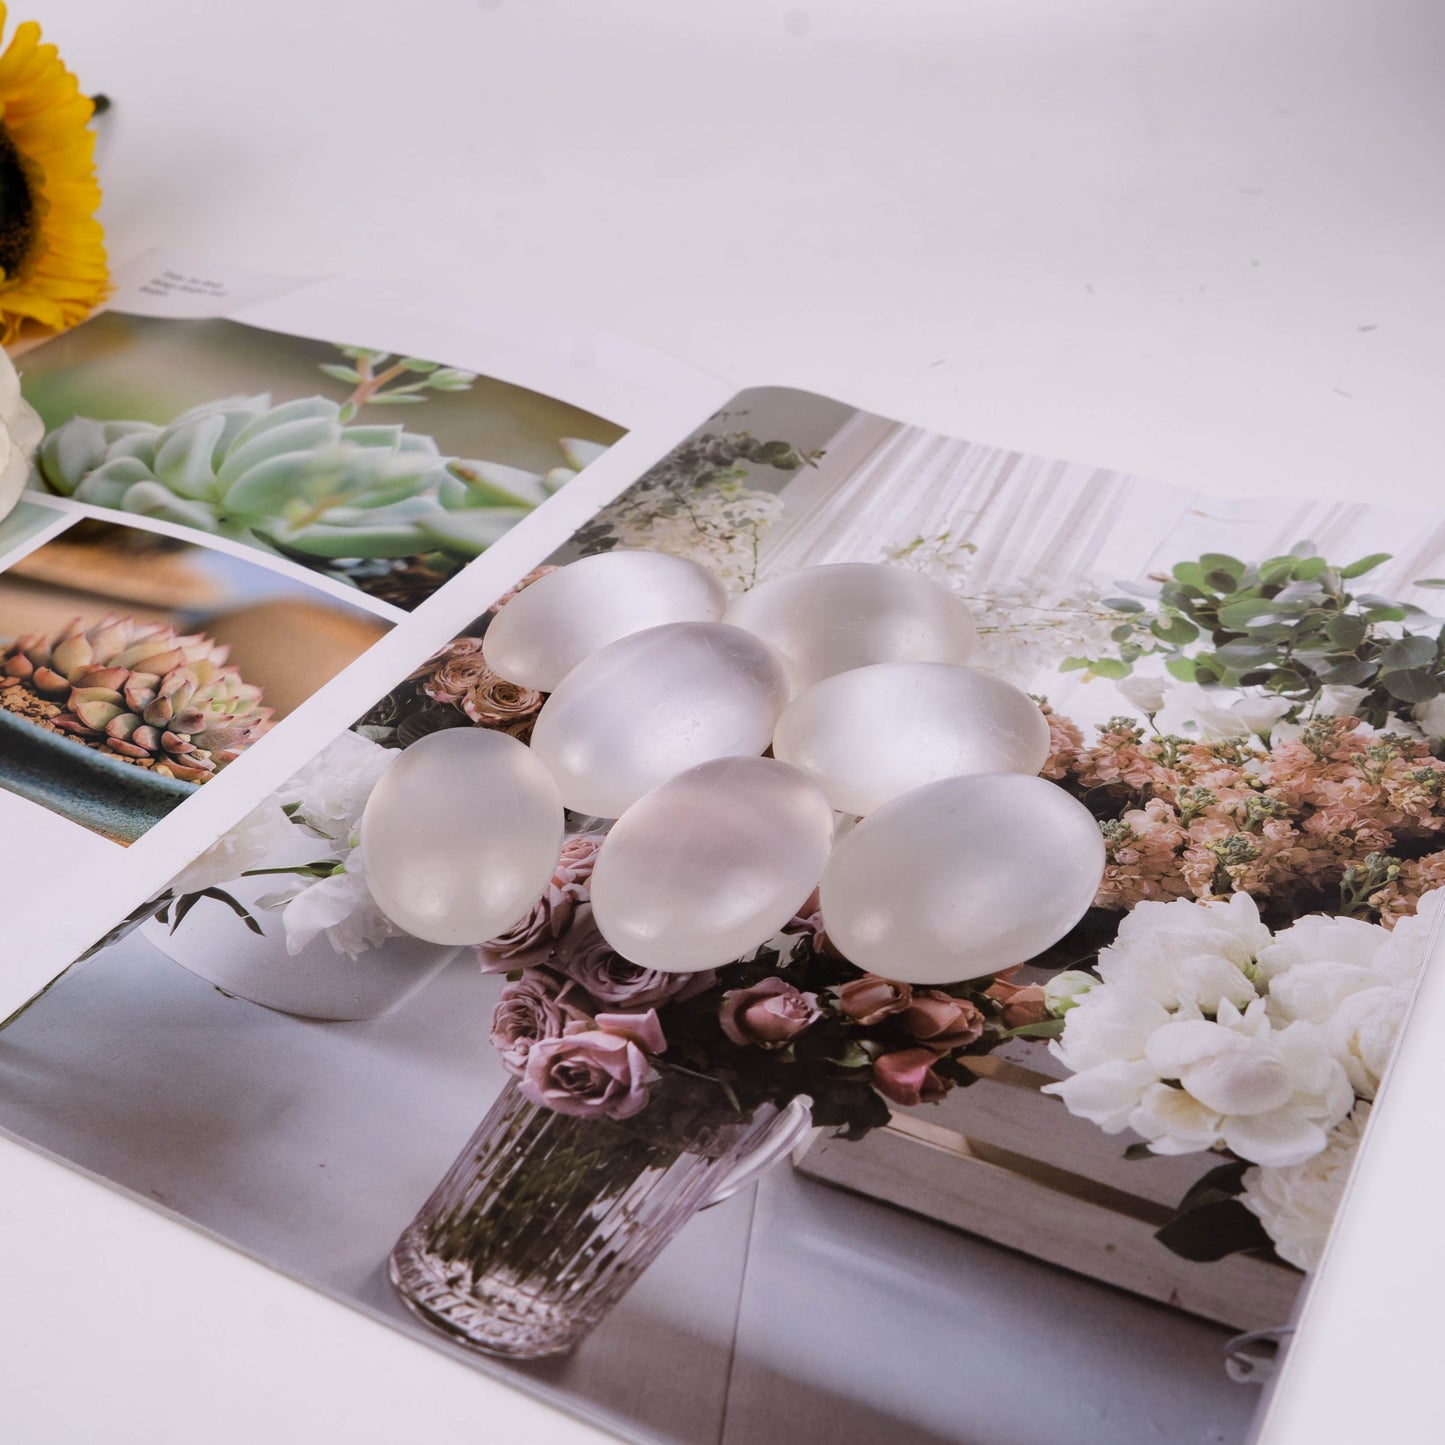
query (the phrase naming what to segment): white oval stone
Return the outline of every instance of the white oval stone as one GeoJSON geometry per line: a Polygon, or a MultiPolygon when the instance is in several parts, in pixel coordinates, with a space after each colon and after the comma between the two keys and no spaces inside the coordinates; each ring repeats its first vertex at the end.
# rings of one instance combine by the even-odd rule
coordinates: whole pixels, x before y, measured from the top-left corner
{"type": "Polygon", "coordinates": [[[821,881],[820,904],[830,943],[856,966],[887,978],[918,984],[944,984],[982,976],[1027,961],[1062,938],[1090,907],[1104,872],[1105,850],[1098,824],[1085,806],[1056,784],[1041,778],[1005,773],[952,778],[925,785],[882,806],[836,843],[821,881]]]}
{"type": "Polygon", "coordinates": [[[600,848],[589,885],[595,923],[611,947],[634,964],[667,972],[686,973],[719,966],[746,956],[774,936],[805,901],[821,877],[831,844],[834,817],[821,791],[800,770],[762,757],[725,757],[706,762],[664,782],[634,803],[615,823],[600,848]]]}
{"type": "Polygon", "coordinates": [[[484,661],[503,679],[551,693],[571,669],[604,646],[630,634],[671,622],[720,621],[728,601],[723,585],[708,569],[690,560],[656,552],[617,550],[584,557],[540,578],[510,600],[494,617],[483,638],[484,661]]]}
{"type": "Polygon", "coordinates": [[[782,654],[794,695],[827,676],[875,663],[918,661],[965,663],[976,653],[977,634],[969,607],[944,587],[921,574],[900,567],[865,563],[840,563],[806,568],[769,580],[733,599],[725,619],[762,637],[782,654]]]}
{"type": "Polygon", "coordinates": [[[405,749],[374,787],[362,816],[361,831],[367,885],[383,913],[407,933],[438,944],[476,944],[500,934],[528,912],[550,880],[561,849],[564,818],[558,789],[543,762],[518,740],[492,730],[459,728],[432,733],[405,749]]]}
{"type": "Polygon", "coordinates": [[[627,636],[599,650],[574,668],[552,693],[540,711],[532,735],[531,748],[549,767],[568,809],[602,818],[617,818],[648,790],[696,764],[718,757],[758,755],[768,748],[777,718],[788,698],[781,660],[760,638],[724,623],[669,623],[627,636]]]}
{"type": "Polygon", "coordinates": [[[892,799],[932,781],[961,775],[998,772],[1039,773],[1051,749],[1048,722],[1038,705],[1020,688],[972,668],[933,662],[877,663],[824,678],[792,700],[780,719],[772,741],[775,756],[802,769],[817,781],[836,810],[865,816],[892,799]]]}

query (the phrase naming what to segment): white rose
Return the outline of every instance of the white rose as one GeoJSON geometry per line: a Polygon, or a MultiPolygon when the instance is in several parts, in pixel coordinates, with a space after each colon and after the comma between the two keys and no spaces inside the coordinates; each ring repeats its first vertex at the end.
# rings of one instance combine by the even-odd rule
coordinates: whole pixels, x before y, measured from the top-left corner
{"type": "Polygon", "coordinates": [[[1267,739],[1275,724],[1290,711],[1292,703],[1276,696],[1232,693],[1222,690],[1207,690],[1195,684],[1184,684],[1170,690],[1164,705],[1155,718],[1155,724],[1161,732],[1197,737],[1207,741],[1218,741],[1254,734],[1267,739]]]}
{"type": "Polygon", "coordinates": [[[1118,1060],[1143,1060],[1151,1034],[1170,1022],[1170,1015],[1158,1001],[1145,992],[1126,984],[1115,984],[1089,989],[1066,1014],[1063,1035],[1050,1043],[1050,1051],[1075,1073],[1118,1060]]]}
{"type": "Polygon", "coordinates": [[[1305,1271],[1318,1265],[1346,1187],[1372,1107],[1368,1102],[1358,1102],[1347,1118],[1331,1131],[1324,1150],[1301,1163],[1282,1167],[1253,1167],[1245,1171],[1240,1201],[1259,1218],[1281,1258],[1305,1271]]]}
{"type": "Polygon", "coordinates": [[[1375,1097],[1403,1025],[1410,999],[1408,990],[1385,985],[1355,993],[1344,1000],[1324,1028],[1325,1037],[1333,1055],[1343,1067],[1356,1094],[1368,1100],[1375,1097]]]}
{"type": "Polygon", "coordinates": [[[22,397],[18,375],[8,356],[0,350],[0,520],[7,516],[20,498],[30,474],[32,457],[44,434],[44,426],[38,414],[22,397]]]}
{"type": "Polygon", "coordinates": [[[1257,955],[1260,976],[1269,980],[1297,966],[1327,962],[1373,970],[1377,956],[1390,940],[1390,932],[1381,926],[1350,918],[1310,914],[1282,930],[1257,955]]]}
{"type": "Polygon", "coordinates": [[[1414,706],[1412,716],[1425,736],[1431,738],[1445,737],[1445,693],[1414,706]]]}
{"type": "Polygon", "coordinates": [[[401,934],[377,906],[365,881],[362,850],[354,849],[345,861],[343,871],[305,886],[285,902],[282,917],[289,953],[295,955],[323,931],[334,949],[354,958],[401,934]]]}
{"type": "Polygon", "coordinates": [[[1321,688],[1315,702],[1313,711],[1316,716],[1343,717],[1356,715],[1359,705],[1369,693],[1369,689],[1360,686],[1340,684],[1327,684],[1321,688]]]}
{"type": "Polygon", "coordinates": [[[1100,953],[1099,976],[1107,983],[1129,983],[1169,1007],[1196,1006],[1205,1013],[1216,1013],[1223,1000],[1243,1009],[1258,996],[1253,977],[1256,956],[1271,942],[1270,930],[1260,922],[1255,901],[1244,893],[1235,893],[1226,901],[1202,903],[1191,900],[1140,903],[1122,922],[1114,942],[1100,953]]]}
{"type": "Polygon", "coordinates": [[[1431,951],[1445,906],[1445,889],[1436,889],[1420,896],[1414,915],[1400,919],[1386,936],[1386,940],[1375,957],[1373,967],[1379,981],[1407,988],[1413,987],[1431,951]]]}
{"type": "Polygon", "coordinates": [[[268,798],[171,880],[167,890],[176,897],[233,882],[248,870],[265,866],[294,850],[298,839],[306,836],[291,823],[274,798],[268,798]]]}

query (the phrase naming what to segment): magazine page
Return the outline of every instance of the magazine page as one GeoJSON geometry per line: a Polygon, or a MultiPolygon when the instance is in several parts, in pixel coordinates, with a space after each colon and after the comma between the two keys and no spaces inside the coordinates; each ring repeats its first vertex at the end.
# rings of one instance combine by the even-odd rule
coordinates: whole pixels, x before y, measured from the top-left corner
{"type": "Polygon", "coordinates": [[[1122,474],[945,438],[797,390],[741,393],[522,575],[476,582],[471,615],[391,669],[274,795],[160,894],[161,909],[71,970],[0,1033],[0,1127],[385,1322],[632,1438],[668,1442],[955,1440],[1073,1445],[1246,1440],[1273,1354],[1325,1245],[1439,920],[1445,852],[1438,596],[1445,518],[1364,504],[1208,497],[1122,474]],[[792,632],[801,618],[842,652],[814,680],[792,632]],[[786,922],[753,948],[713,955],[778,903],[786,922]],[[555,785],[568,809],[560,853],[533,803],[555,785]],[[814,857],[813,787],[832,805],[823,851],[814,857]],[[537,856],[542,894],[508,892],[537,856]],[[488,907],[512,921],[467,947],[488,907]]]}
{"type": "Polygon", "coordinates": [[[478,603],[526,569],[716,404],[722,385],[642,348],[542,319],[336,281],[304,281],[201,266],[165,255],[148,257],[121,277],[112,306],[87,324],[21,357],[22,389],[48,428],[26,498],[0,526],[0,843],[12,933],[0,985],[0,1017],[5,1017],[274,788],[388,681],[475,614],[478,603]],[[66,908],[55,909],[55,878],[73,882],[66,908]]]}

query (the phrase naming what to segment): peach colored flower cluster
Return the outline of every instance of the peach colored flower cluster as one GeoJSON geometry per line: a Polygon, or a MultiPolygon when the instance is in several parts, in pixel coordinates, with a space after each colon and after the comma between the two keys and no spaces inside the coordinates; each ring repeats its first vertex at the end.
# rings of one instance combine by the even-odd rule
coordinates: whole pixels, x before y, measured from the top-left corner
{"type": "Polygon", "coordinates": [[[1360,911],[1390,923],[1413,912],[1420,894],[1445,883],[1445,763],[1431,756],[1425,740],[1375,733],[1353,718],[1323,718],[1310,722],[1295,738],[1268,746],[1251,737],[1211,742],[1148,733],[1131,718],[1111,719],[1086,746],[1076,726],[1050,712],[1054,749],[1043,772],[1083,798],[1100,817],[1109,859],[1096,906],[1125,911],[1144,901],[1210,900],[1245,891],[1275,913],[1360,911]]]}

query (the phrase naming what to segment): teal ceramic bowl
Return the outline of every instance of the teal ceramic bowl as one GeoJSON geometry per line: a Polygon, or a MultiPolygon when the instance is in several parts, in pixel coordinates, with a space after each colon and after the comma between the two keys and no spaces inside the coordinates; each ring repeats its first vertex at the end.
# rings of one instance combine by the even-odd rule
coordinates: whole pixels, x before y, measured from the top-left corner
{"type": "Polygon", "coordinates": [[[0,710],[0,786],[91,830],[122,843],[132,843],[201,786],[133,766],[109,754],[79,744],[8,711],[0,710]]]}

